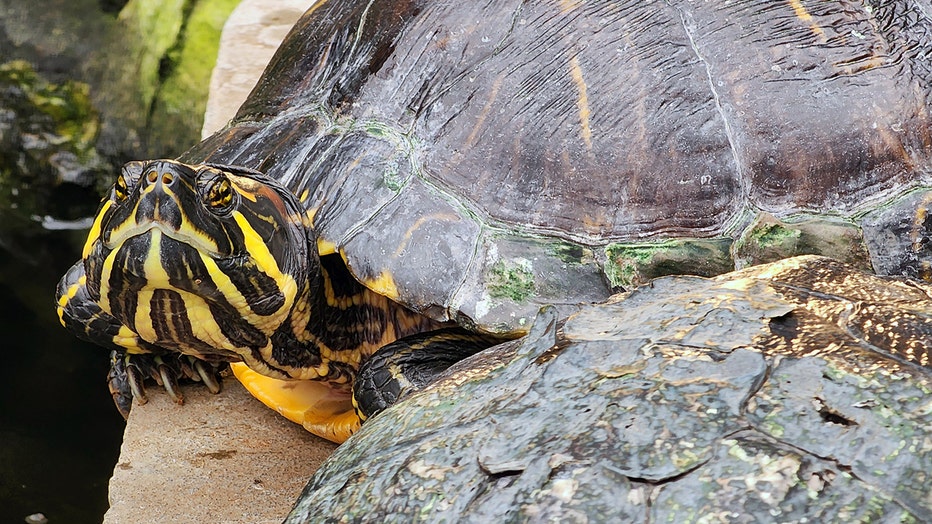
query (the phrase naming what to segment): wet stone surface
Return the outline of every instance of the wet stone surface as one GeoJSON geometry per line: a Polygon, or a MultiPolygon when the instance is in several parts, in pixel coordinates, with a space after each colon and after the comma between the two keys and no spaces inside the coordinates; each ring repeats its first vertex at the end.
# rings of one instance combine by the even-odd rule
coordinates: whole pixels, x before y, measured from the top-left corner
{"type": "MultiPolygon", "coordinates": [[[[527,338],[497,347],[459,364],[443,380],[370,420],[319,468],[287,522],[307,522],[323,516],[398,519],[414,515],[426,522],[467,517],[476,521],[608,519],[635,522],[683,522],[714,514],[728,514],[736,522],[853,520],[919,522],[932,519],[932,500],[926,489],[932,456],[927,436],[932,429],[928,400],[932,382],[929,369],[895,362],[878,353],[853,351],[862,341],[839,330],[833,311],[805,298],[809,287],[818,287],[821,298],[844,304],[869,286],[895,285],[814,256],[770,266],[761,266],[714,279],[669,276],[606,305],[587,307],[561,325],[552,309],[542,312],[527,338]],[[797,331],[778,327],[793,317],[797,331]]],[[[929,329],[927,321],[902,319],[898,330],[929,329]]],[[[932,307],[929,298],[900,305],[905,308],[932,307]]]]}

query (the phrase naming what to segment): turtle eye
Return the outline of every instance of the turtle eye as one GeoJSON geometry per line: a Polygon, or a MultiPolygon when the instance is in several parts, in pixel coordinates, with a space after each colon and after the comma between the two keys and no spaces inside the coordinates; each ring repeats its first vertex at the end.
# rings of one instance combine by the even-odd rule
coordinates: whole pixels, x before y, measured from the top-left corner
{"type": "Polygon", "coordinates": [[[114,185],[114,196],[116,200],[120,201],[124,201],[128,196],[128,186],[125,177],[121,174],[117,179],[114,185]]]}
{"type": "Polygon", "coordinates": [[[232,207],[234,200],[234,193],[231,182],[225,177],[221,176],[215,179],[209,184],[204,197],[204,203],[212,210],[216,212],[221,213],[228,211],[232,207]]]}

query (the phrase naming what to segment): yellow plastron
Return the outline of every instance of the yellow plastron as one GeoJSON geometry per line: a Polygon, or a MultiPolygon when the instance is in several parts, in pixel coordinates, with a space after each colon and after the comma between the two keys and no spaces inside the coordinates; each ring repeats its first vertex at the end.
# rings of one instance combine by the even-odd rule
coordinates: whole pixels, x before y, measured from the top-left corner
{"type": "Polygon", "coordinates": [[[253,396],[288,419],[303,426],[309,432],[336,443],[342,443],[360,428],[360,421],[353,408],[351,396],[347,393],[336,391],[324,381],[298,380],[280,380],[261,375],[242,363],[232,363],[231,368],[235,376],[253,396]]]}

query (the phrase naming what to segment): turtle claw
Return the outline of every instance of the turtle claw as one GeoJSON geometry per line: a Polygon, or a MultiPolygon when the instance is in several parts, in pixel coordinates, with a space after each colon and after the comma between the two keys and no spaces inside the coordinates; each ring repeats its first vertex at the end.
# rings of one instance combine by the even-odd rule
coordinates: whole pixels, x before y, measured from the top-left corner
{"type": "MultiPolygon", "coordinates": [[[[127,380],[131,393],[131,397],[135,399],[139,405],[143,405],[147,403],[148,399],[146,395],[144,382],[145,378],[137,366],[131,364],[126,367],[126,374],[127,380]]],[[[129,409],[127,408],[125,416],[128,416],[129,409]]]]}
{"type": "Polygon", "coordinates": [[[163,363],[160,362],[158,366],[158,372],[161,379],[160,384],[166,391],[175,403],[180,405],[184,403],[184,398],[177,381],[177,376],[176,372],[163,363]]]}
{"type": "Polygon", "coordinates": [[[163,388],[175,403],[183,405],[184,399],[179,383],[180,379],[204,383],[210,392],[216,394],[221,390],[220,372],[224,364],[207,362],[191,356],[171,354],[160,355],[146,354],[128,354],[113,350],[111,357],[111,369],[108,375],[108,384],[116,406],[124,418],[128,417],[134,400],[140,405],[146,404],[148,400],[146,393],[145,381],[152,380],[163,388]]]}
{"type": "MultiPolygon", "coordinates": [[[[125,420],[128,417],[134,397],[138,398],[137,393],[138,384],[134,383],[135,377],[131,370],[127,370],[125,364],[124,360],[119,352],[113,351],[111,354],[111,367],[107,379],[109,389],[116,407],[125,420]]],[[[144,392],[141,397],[144,399],[144,392]]]]}
{"type": "Polygon", "coordinates": [[[216,394],[220,392],[221,386],[219,381],[217,371],[215,367],[208,369],[208,365],[204,362],[196,359],[193,364],[198,376],[208,389],[212,393],[216,394]]]}

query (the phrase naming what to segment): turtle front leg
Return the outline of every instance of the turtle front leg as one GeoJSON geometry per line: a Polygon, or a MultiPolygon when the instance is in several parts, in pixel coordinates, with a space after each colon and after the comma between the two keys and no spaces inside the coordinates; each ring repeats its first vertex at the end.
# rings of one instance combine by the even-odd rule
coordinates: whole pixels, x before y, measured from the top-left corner
{"type": "Polygon", "coordinates": [[[458,326],[422,333],[402,338],[381,348],[362,364],[354,381],[353,394],[353,404],[358,417],[363,421],[392,405],[405,396],[424,388],[452,365],[464,359],[505,340],[493,336],[471,332],[458,326]]]}
{"type": "Polygon", "coordinates": [[[57,309],[61,324],[79,338],[111,349],[111,368],[108,374],[108,385],[117,408],[124,417],[128,416],[134,397],[139,404],[147,403],[144,384],[145,378],[150,378],[167,391],[174,401],[180,404],[184,401],[177,383],[179,379],[184,378],[204,382],[212,393],[220,391],[219,373],[222,363],[209,363],[191,356],[171,352],[142,340],[135,332],[101,309],[86,287],[86,277],[83,262],[79,261],[70,268],[59,282],[56,293],[57,309]]]}

